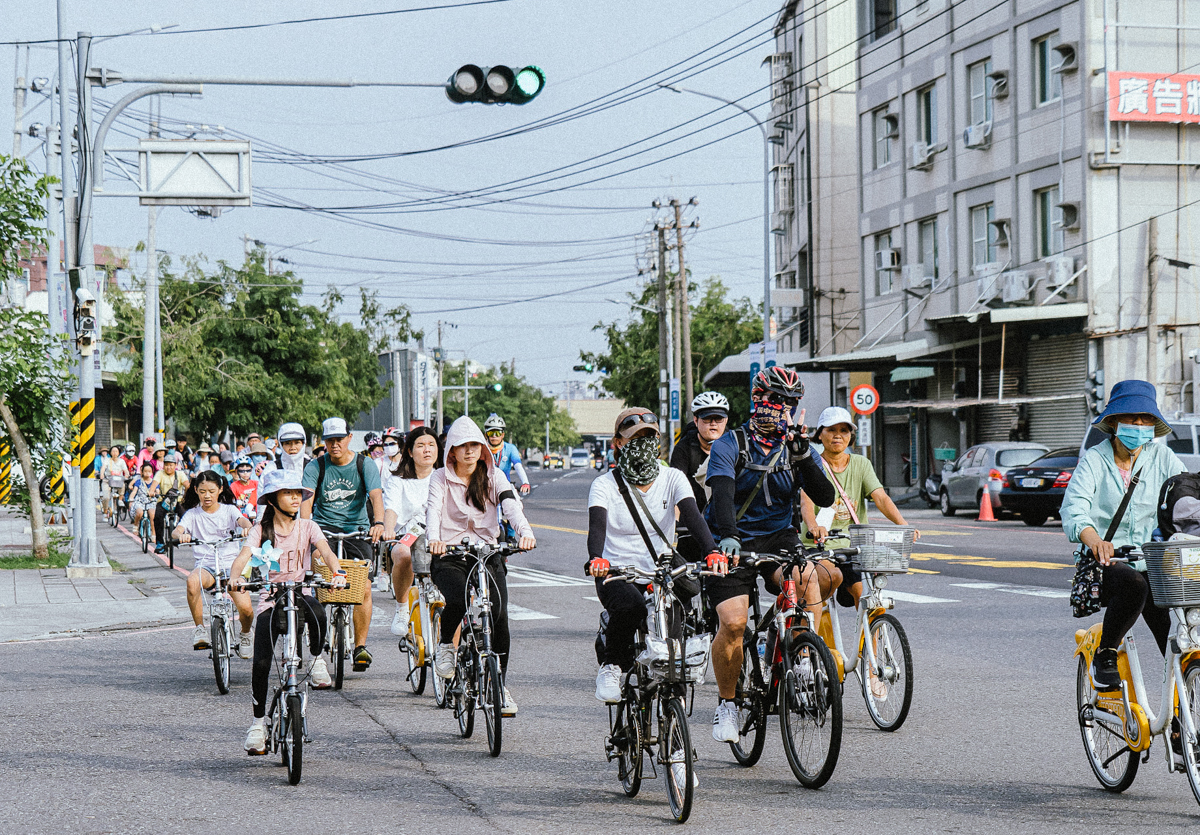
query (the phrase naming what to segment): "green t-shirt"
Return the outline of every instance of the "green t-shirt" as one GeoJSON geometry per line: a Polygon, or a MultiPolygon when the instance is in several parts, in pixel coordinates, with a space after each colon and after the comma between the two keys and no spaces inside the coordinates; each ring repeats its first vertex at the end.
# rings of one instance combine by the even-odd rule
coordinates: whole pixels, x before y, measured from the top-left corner
{"type": "Polygon", "coordinates": [[[326,462],[325,474],[320,493],[314,497],[313,520],[324,530],[347,533],[368,525],[367,501],[370,490],[381,489],[379,468],[372,460],[364,460],[362,484],[359,478],[357,460],[351,460],[348,464],[340,466],[334,465],[331,459],[312,459],[305,467],[302,483],[305,488],[315,490],[319,476],[321,460],[326,462]]]}
{"type": "MultiPolygon", "coordinates": [[[[850,454],[848,463],[844,471],[838,473],[833,471],[827,460],[821,459],[821,464],[827,477],[834,479],[837,497],[834,507],[834,515],[833,522],[825,527],[829,529],[847,529],[849,525],[854,524],[854,519],[842,498],[842,492],[854,505],[854,511],[860,524],[867,524],[867,498],[876,490],[883,486],[877,477],[868,458],[858,454],[850,454]],[[841,491],[837,493],[836,486],[841,486],[841,491]]],[[[847,547],[849,543],[848,539],[829,540],[828,547],[847,547]]],[[[807,535],[807,526],[802,526],[801,536],[807,535]]]]}

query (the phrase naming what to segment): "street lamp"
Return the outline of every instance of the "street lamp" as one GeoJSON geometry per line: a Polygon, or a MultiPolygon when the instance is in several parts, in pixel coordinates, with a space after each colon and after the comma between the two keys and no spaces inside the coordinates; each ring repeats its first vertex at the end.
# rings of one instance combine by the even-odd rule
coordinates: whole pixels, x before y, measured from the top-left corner
{"type": "Polygon", "coordinates": [[[763,275],[764,298],[763,321],[763,346],[765,352],[771,339],[771,281],[770,258],[771,233],[770,228],[770,137],[765,125],[752,111],[737,102],[708,93],[688,88],[677,87],[664,83],[658,83],[659,87],[678,93],[688,93],[715,100],[736,108],[753,120],[762,133],[764,150],[764,171],[763,220],[764,229],[763,246],[763,275]]]}

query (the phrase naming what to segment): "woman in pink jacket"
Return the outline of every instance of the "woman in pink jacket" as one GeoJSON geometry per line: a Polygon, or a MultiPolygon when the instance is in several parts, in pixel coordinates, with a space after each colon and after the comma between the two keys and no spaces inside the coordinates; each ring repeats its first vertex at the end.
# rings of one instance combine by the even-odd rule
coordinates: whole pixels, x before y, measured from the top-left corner
{"type": "MultiPolygon", "coordinates": [[[[485,454],[486,441],[480,429],[469,417],[462,416],[451,425],[445,442],[445,466],[431,475],[426,513],[426,536],[432,561],[431,577],[447,601],[441,617],[441,633],[434,661],[434,673],[449,680],[454,675],[456,634],[466,610],[466,586],[471,564],[459,557],[447,556],[447,544],[459,544],[465,537],[472,543],[496,543],[500,537],[500,513],[517,532],[519,546],[523,551],[535,547],[536,541],[509,480],[493,463],[491,454],[485,454]]],[[[510,644],[507,604],[506,567],[503,557],[496,556],[488,566],[498,597],[498,605],[494,610],[493,645],[499,655],[502,675],[506,675],[510,644]]],[[[503,715],[514,716],[518,707],[505,686],[503,715]]]]}

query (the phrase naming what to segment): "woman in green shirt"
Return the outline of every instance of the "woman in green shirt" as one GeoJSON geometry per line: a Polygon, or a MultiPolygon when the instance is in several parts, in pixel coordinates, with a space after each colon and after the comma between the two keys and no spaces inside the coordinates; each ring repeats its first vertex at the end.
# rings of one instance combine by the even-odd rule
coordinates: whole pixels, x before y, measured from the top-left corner
{"type": "MultiPolygon", "coordinates": [[[[822,411],[812,439],[822,445],[821,463],[833,482],[838,496],[833,506],[817,513],[813,504],[805,494],[801,496],[802,536],[810,535],[819,544],[829,543],[833,547],[849,547],[849,541],[845,539],[830,540],[830,529],[846,530],[850,524],[867,524],[867,498],[871,500],[887,519],[898,525],[908,524],[878,479],[868,458],[849,452],[855,432],[852,416],[845,408],[830,407],[822,411]]],[[[856,607],[861,593],[861,574],[848,566],[834,568],[833,587],[837,588],[837,602],[846,607],[856,607]]]]}

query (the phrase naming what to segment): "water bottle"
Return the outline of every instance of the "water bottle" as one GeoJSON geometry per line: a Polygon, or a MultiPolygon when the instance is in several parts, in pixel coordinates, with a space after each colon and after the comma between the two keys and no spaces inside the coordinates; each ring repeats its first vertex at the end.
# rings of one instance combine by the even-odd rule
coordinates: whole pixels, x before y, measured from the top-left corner
{"type": "Polygon", "coordinates": [[[760,664],[760,670],[765,670],[769,662],[766,656],[767,639],[765,633],[759,633],[757,640],[757,648],[760,664]]]}

